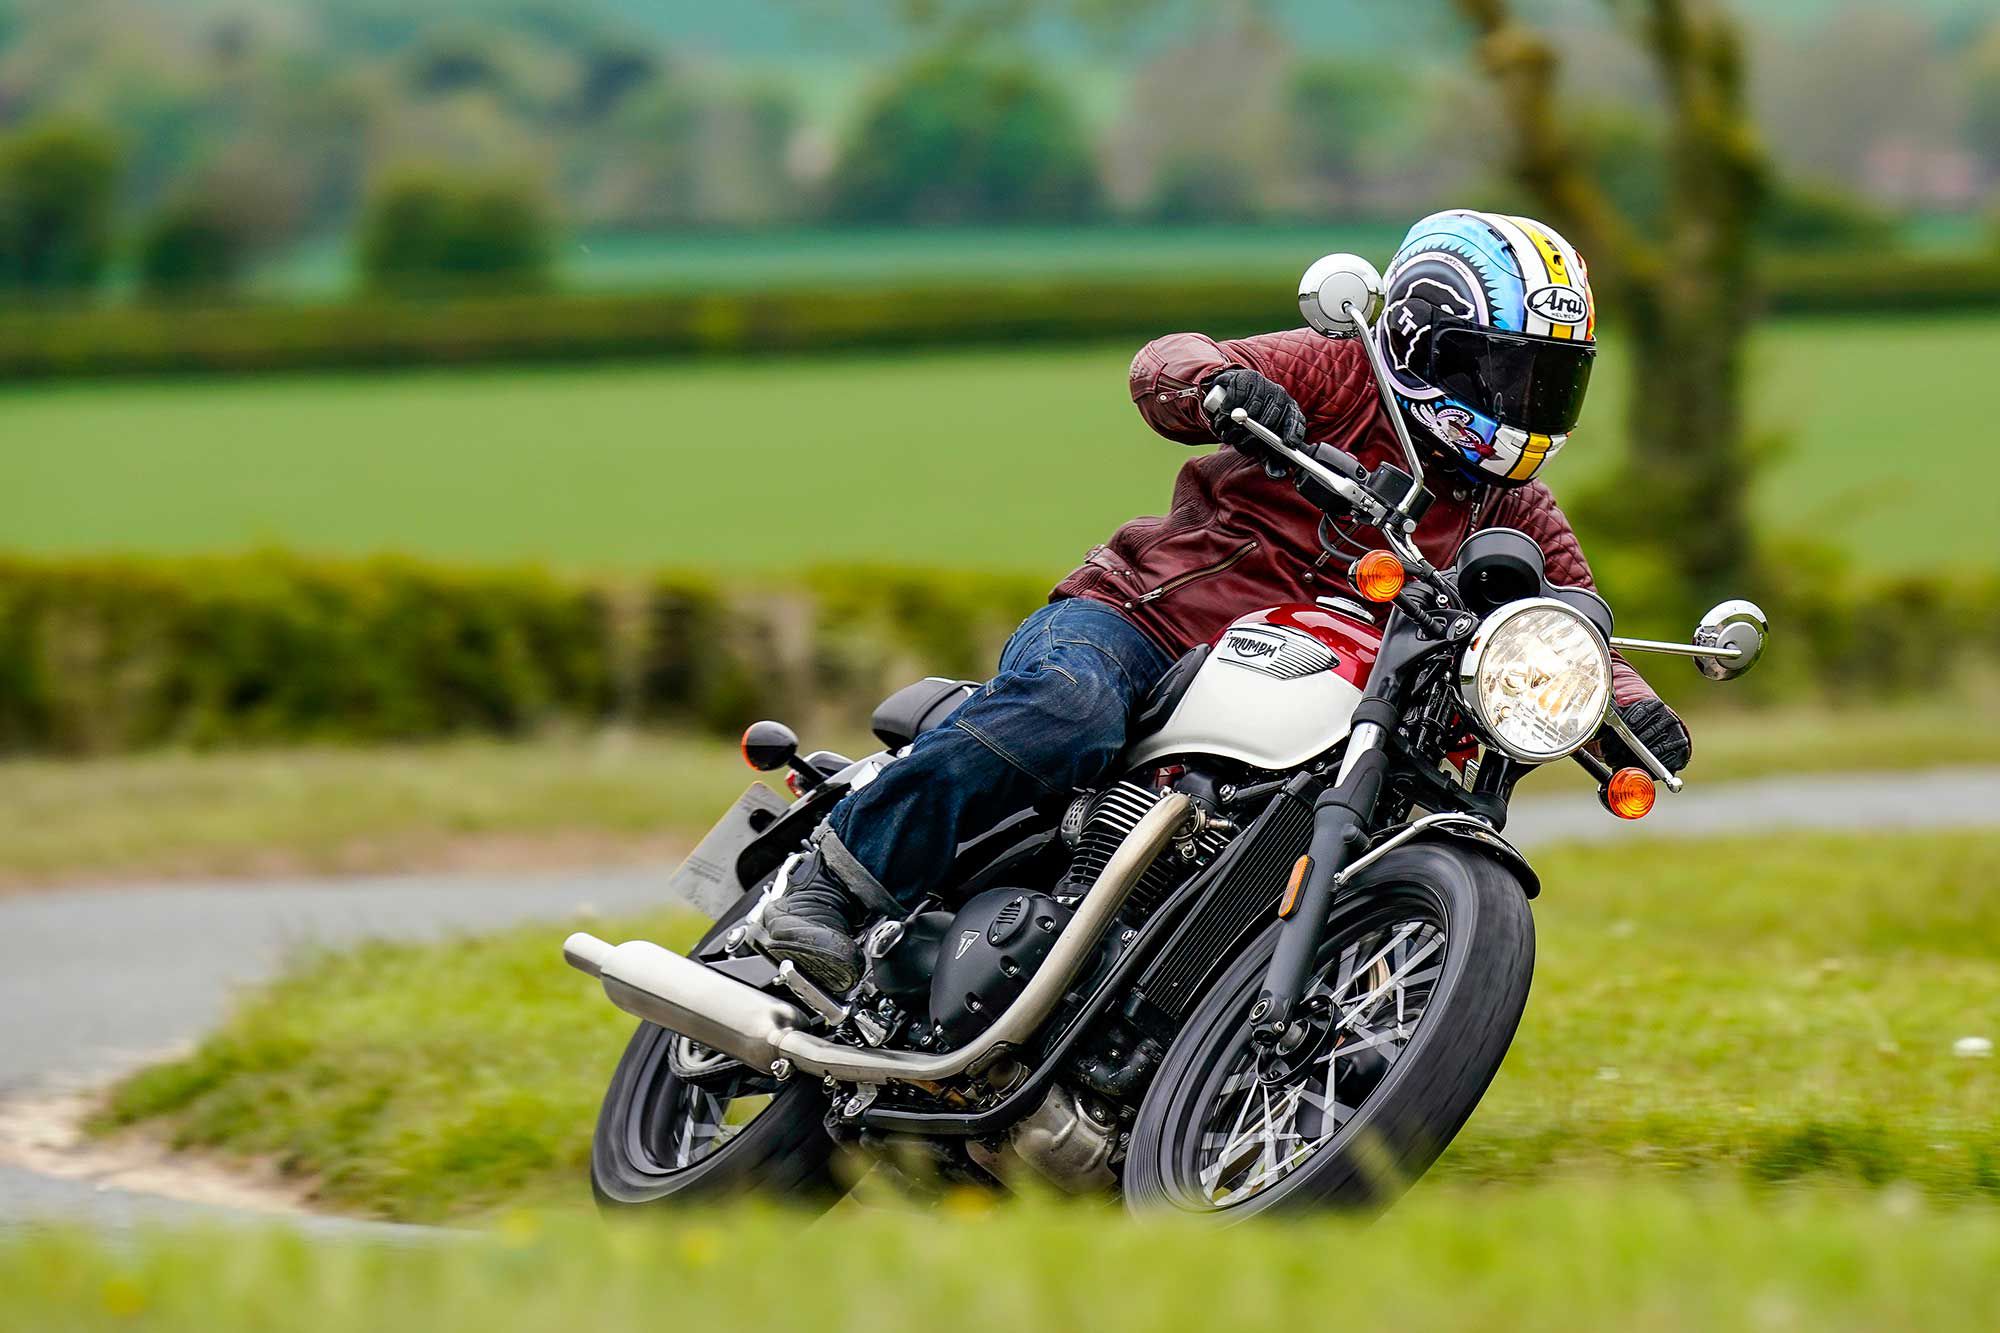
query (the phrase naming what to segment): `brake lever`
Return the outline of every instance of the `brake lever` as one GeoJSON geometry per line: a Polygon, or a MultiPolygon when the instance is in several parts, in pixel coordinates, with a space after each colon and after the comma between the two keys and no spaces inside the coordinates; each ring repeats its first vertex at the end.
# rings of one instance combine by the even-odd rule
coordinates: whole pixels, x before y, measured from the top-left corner
{"type": "Polygon", "coordinates": [[[1604,725],[1619,737],[1657,781],[1664,785],[1670,793],[1678,794],[1683,788],[1683,781],[1666,767],[1636,736],[1614,706],[1608,710],[1604,725]]]}

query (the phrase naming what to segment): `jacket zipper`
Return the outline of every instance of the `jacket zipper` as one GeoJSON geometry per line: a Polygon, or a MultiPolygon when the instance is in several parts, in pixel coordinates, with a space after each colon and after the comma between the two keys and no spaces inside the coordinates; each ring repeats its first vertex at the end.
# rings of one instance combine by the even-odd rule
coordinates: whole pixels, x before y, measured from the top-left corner
{"type": "Polygon", "coordinates": [[[1155,588],[1140,595],[1134,601],[1140,604],[1149,603],[1194,581],[1224,572],[1232,567],[1257,548],[1258,541],[1253,539],[1221,561],[1178,575],[1155,588]]]}

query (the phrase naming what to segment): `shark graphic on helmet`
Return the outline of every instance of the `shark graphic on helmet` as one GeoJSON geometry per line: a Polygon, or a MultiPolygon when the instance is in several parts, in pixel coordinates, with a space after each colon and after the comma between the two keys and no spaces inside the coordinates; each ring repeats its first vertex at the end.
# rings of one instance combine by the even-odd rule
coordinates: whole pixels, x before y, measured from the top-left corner
{"type": "Polygon", "coordinates": [[[1594,308],[1583,258],[1555,230],[1532,219],[1468,210],[1452,210],[1427,217],[1411,228],[1385,275],[1386,314],[1376,328],[1403,409],[1441,456],[1467,478],[1485,484],[1506,486],[1526,483],[1561,449],[1578,417],[1594,356],[1594,308]]]}

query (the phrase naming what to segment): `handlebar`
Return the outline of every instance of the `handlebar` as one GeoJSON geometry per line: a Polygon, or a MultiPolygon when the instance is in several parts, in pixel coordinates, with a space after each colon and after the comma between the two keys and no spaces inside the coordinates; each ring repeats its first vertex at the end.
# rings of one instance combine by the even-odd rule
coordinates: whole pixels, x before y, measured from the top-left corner
{"type": "MultiPolygon", "coordinates": [[[[1390,548],[1407,567],[1429,581],[1437,572],[1417,549],[1411,536],[1417,523],[1396,506],[1387,503],[1363,484],[1368,474],[1361,463],[1343,450],[1328,444],[1308,444],[1304,450],[1291,448],[1282,438],[1238,408],[1230,413],[1231,420],[1247,429],[1269,449],[1355,509],[1370,524],[1381,531],[1390,548]]],[[[1683,789],[1683,780],[1671,771],[1633,734],[1615,708],[1608,709],[1604,727],[1616,733],[1654,778],[1676,795],[1683,789]]],[[[1212,418],[1219,412],[1226,397],[1218,387],[1204,396],[1203,407],[1212,418]]]]}
{"type": "MultiPolygon", "coordinates": [[[[1380,530],[1392,551],[1414,572],[1427,578],[1436,572],[1410,539],[1417,521],[1366,487],[1367,469],[1350,454],[1328,443],[1309,444],[1302,450],[1291,447],[1275,433],[1239,408],[1232,410],[1229,418],[1249,431],[1270,450],[1354,509],[1366,522],[1380,530]]],[[[1212,418],[1224,403],[1223,391],[1216,387],[1205,396],[1203,406],[1212,418]]]]}

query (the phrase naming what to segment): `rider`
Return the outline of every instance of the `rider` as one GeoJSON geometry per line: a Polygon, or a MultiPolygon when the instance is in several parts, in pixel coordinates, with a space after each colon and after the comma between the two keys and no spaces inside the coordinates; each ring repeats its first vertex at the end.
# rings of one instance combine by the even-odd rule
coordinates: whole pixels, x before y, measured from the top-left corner
{"type": "MultiPolygon", "coordinates": [[[[1182,466],[1169,513],[1130,521],[1063,581],[1005,645],[996,676],[874,780],[835,805],[766,921],[770,949],[838,993],[850,989],[862,971],[856,931],[873,914],[901,914],[947,875],[955,846],[1036,800],[1058,800],[1105,777],[1126,745],[1131,715],[1176,657],[1257,607],[1352,593],[1344,575],[1354,556],[1383,544],[1372,530],[1336,524],[1337,553],[1321,544],[1319,510],[1264,466],[1265,447],[1229,414],[1237,407],[1292,445],[1330,441],[1370,467],[1403,459],[1361,346],[1301,328],[1221,343],[1196,333],[1169,335],[1142,348],[1129,372],[1132,397],[1151,428],[1184,445],[1227,444],[1182,466]],[[1223,407],[1210,417],[1202,400],[1219,386],[1223,407]]],[[[1471,531],[1502,526],[1521,530],[1540,543],[1552,584],[1592,587],[1591,573],[1567,520],[1537,473],[1565,445],[1582,403],[1594,352],[1594,309],[1583,260],[1555,230],[1527,218],[1455,209],[1422,219],[1407,234],[1385,277],[1386,309],[1374,328],[1412,435],[1434,460],[1427,469],[1434,498],[1414,537],[1430,563],[1444,568],[1471,531]]],[[[1687,765],[1692,745],[1683,723],[1621,658],[1614,663],[1614,704],[1639,739],[1674,772],[1687,765]]],[[[1600,739],[1615,764],[1632,759],[1608,731],[1600,739]]]]}

